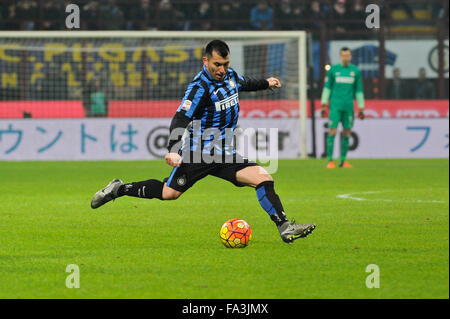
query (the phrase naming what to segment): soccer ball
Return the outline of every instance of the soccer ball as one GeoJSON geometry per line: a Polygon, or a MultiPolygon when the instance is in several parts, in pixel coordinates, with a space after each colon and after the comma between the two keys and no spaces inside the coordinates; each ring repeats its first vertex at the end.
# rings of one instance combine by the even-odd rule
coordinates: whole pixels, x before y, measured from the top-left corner
{"type": "Polygon", "coordinates": [[[244,220],[237,218],[226,221],[221,228],[219,235],[222,242],[227,248],[243,248],[247,246],[251,240],[252,236],[252,231],[248,223],[244,220]]]}

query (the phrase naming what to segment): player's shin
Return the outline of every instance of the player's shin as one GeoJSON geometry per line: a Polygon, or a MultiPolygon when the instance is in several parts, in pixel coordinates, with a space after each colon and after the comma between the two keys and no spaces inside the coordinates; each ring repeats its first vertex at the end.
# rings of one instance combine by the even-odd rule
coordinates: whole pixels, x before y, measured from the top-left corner
{"type": "Polygon", "coordinates": [[[274,181],[265,181],[256,186],[256,191],[258,200],[261,206],[269,215],[272,220],[278,227],[288,221],[284,212],[284,210],[279,197],[275,192],[274,187],[274,181]]]}
{"type": "Polygon", "coordinates": [[[342,137],[341,135],[341,153],[340,151],[341,158],[340,156],[341,163],[345,162],[347,153],[348,152],[349,144],[349,139],[348,135],[347,137],[343,135],[342,137]]]}
{"type": "Polygon", "coordinates": [[[144,181],[125,184],[121,186],[118,190],[117,194],[119,197],[125,195],[135,197],[152,199],[153,198],[157,198],[162,200],[162,192],[164,184],[163,182],[156,180],[152,179],[150,180],[144,181]]]}
{"type": "Polygon", "coordinates": [[[335,137],[336,136],[328,135],[326,140],[327,144],[327,152],[328,160],[331,161],[333,160],[333,156],[334,144],[335,137]]]}

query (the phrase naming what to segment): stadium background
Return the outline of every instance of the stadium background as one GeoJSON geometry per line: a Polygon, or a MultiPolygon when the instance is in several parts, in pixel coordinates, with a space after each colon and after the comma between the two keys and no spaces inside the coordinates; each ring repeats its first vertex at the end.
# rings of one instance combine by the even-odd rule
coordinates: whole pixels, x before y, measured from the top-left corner
{"type": "MultiPolygon", "coordinates": [[[[325,149],[322,136],[326,134],[326,121],[320,118],[320,96],[327,65],[339,62],[339,49],[345,45],[353,50],[353,62],[362,69],[368,121],[360,128],[358,123],[351,144],[349,157],[448,157],[448,132],[444,130],[448,119],[448,1],[378,1],[381,11],[380,29],[366,29],[365,1],[272,1],[264,2],[184,1],[130,1],[112,0],[108,1],[79,1],[81,30],[154,30],[184,31],[305,30],[309,32],[308,47],[308,156],[325,158],[325,149]],[[361,148],[376,140],[373,130],[385,131],[387,135],[403,135],[383,152],[361,148]],[[436,119],[432,121],[372,122],[372,118],[407,119],[436,119]],[[406,147],[406,143],[411,138],[417,140],[406,147]],[[396,152],[399,145],[405,145],[402,151],[396,152]],[[440,132],[430,135],[429,130],[440,132]]],[[[58,38],[27,39],[3,38],[0,53],[0,119],[38,118],[42,119],[99,117],[116,118],[152,118],[152,128],[164,126],[175,110],[187,84],[199,69],[203,42],[188,44],[141,39],[129,40],[106,38],[69,40],[58,38]],[[88,52],[93,46],[97,52],[88,52]]],[[[241,69],[249,75],[257,77],[279,76],[285,84],[285,89],[257,94],[242,94],[241,119],[268,118],[283,118],[287,121],[268,121],[265,126],[289,128],[281,133],[289,136],[285,143],[279,143],[281,159],[300,156],[298,123],[299,109],[296,99],[298,80],[285,74],[292,66],[281,60],[288,50],[287,45],[270,43],[241,46],[243,58],[241,69]]],[[[108,140],[88,133],[90,129],[81,127],[65,132],[62,126],[46,127],[47,121],[38,126],[38,134],[53,136],[33,154],[28,151],[26,136],[36,135],[36,122],[25,127],[10,126],[13,122],[3,122],[2,159],[96,159],[83,148],[84,140],[108,140]],[[81,135],[77,154],[67,154],[69,140],[64,141],[64,136],[81,135]]],[[[2,30],[43,31],[65,30],[65,7],[70,1],[3,1],[0,5],[0,25],[2,30]]],[[[110,137],[111,150],[99,159],[141,159],[162,157],[165,131],[157,141],[148,141],[117,157],[110,137]]],[[[133,136],[135,130],[120,120],[105,127],[112,136],[115,125],[123,127],[119,134],[133,136]]],[[[151,130],[138,138],[149,137],[151,130]]],[[[247,126],[257,126],[251,120],[247,126]]]]}

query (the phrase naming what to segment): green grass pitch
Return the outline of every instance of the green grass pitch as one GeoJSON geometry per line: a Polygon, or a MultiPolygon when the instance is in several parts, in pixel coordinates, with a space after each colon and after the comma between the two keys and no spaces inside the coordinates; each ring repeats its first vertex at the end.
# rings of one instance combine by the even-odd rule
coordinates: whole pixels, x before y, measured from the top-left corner
{"type": "Polygon", "coordinates": [[[90,201],[94,193],[116,177],[128,182],[169,176],[170,168],[162,161],[110,162],[0,162],[0,298],[240,298],[274,298],[290,299],[313,298],[449,298],[449,160],[353,160],[354,169],[327,170],[325,160],[282,160],[274,176],[276,188],[288,216],[301,223],[315,222],[317,227],[313,234],[289,245],[282,242],[276,229],[257,201],[255,191],[250,188],[237,188],[228,182],[212,177],[203,179],[176,201],[149,200],[125,197],[95,210],[90,209],[90,201]],[[245,249],[227,249],[221,244],[218,233],[224,221],[235,217],[245,219],[253,229],[253,241],[245,249]],[[80,289],[66,289],[66,267],[74,263],[80,268],[80,289]],[[379,266],[380,288],[366,288],[366,268],[370,263],[379,266]]]}

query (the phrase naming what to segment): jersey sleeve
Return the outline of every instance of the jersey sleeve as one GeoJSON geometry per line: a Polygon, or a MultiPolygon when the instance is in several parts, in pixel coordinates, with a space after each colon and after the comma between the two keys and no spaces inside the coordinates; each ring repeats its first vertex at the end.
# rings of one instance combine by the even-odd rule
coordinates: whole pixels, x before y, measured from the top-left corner
{"type": "Polygon", "coordinates": [[[185,111],[184,115],[190,119],[192,119],[193,116],[198,109],[201,108],[202,101],[205,94],[206,93],[204,88],[200,83],[195,83],[189,85],[182,100],[180,105],[176,111],[179,112],[185,111]]]}
{"type": "Polygon", "coordinates": [[[256,91],[268,89],[269,85],[268,81],[265,79],[255,79],[245,76],[243,76],[239,74],[235,71],[233,69],[233,73],[237,81],[237,85],[238,91],[256,91]]]}
{"type": "Polygon", "coordinates": [[[170,132],[168,144],[168,151],[172,153],[180,151],[180,143],[184,132],[187,127],[192,120],[193,116],[195,112],[201,110],[204,94],[205,96],[205,89],[201,84],[197,83],[191,83],[186,91],[181,103],[172,119],[170,126],[170,132]]]}
{"type": "Polygon", "coordinates": [[[329,71],[328,69],[325,79],[325,82],[324,87],[328,88],[328,89],[332,90],[333,86],[335,82],[335,78],[334,69],[332,66],[329,71]]]}
{"type": "Polygon", "coordinates": [[[358,70],[356,74],[355,83],[355,97],[357,101],[359,109],[362,110],[364,109],[364,96],[362,80],[361,72],[358,70]]]}
{"type": "Polygon", "coordinates": [[[330,68],[327,73],[325,79],[324,87],[322,93],[321,100],[321,104],[324,105],[328,104],[329,99],[331,95],[331,91],[333,87],[335,79],[334,78],[334,73],[333,68],[330,68]]]}

